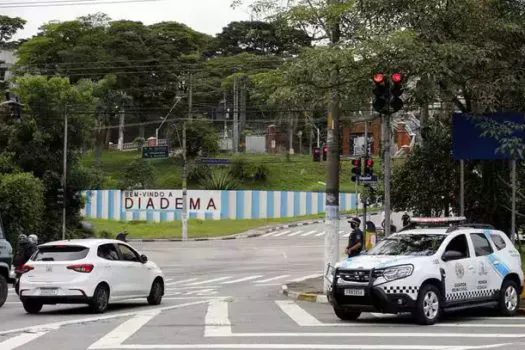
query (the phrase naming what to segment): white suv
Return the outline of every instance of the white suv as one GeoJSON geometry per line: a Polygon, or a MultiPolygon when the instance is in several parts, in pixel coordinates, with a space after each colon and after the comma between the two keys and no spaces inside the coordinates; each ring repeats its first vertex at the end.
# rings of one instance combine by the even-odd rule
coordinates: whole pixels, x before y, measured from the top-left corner
{"type": "MultiPolygon", "coordinates": [[[[503,315],[512,316],[518,312],[524,277],[521,265],[521,258],[511,241],[503,232],[495,230],[487,225],[475,225],[463,224],[446,227],[442,223],[440,228],[412,228],[403,230],[383,240],[367,253],[338,262],[333,272],[331,288],[329,297],[337,316],[344,320],[355,320],[364,312],[396,313],[411,312],[419,324],[431,325],[437,322],[442,312],[470,308],[491,306],[499,309],[503,315]]],[[[420,219],[412,222],[435,222],[439,223],[441,219],[420,219]]]]}

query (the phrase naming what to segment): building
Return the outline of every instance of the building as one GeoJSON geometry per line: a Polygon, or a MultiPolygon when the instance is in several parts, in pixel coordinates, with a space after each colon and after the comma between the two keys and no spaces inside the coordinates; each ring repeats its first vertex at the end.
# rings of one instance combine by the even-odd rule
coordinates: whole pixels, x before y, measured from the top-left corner
{"type": "Polygon", "coordinates": [[[14,50],[0,50],[0,81],[3,82],[7,82],[13,75],[11,68],[16,62],[17,60],[14,50]]]}

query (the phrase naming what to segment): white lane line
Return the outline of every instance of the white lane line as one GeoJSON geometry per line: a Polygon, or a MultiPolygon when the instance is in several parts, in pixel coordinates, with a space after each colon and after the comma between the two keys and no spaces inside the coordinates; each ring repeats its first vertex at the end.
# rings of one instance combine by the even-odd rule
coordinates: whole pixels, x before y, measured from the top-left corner
{"type": "Polygon", "coordinates": [[[254,286],[262,287],[265,286],[282,286],[282,283],[268,283],[266,284],[254,284],[254,286]]]}
{"type": "Polygon", "coordinates": [[[243,282],[252,280],[257,279],[261,277],[263,277],[263,275],[253,275],[255,276],[250,276],[234,280],[220,283],[223,284],[231,284],[243,282]]]}
{"type": "Polygon", "coordinates": [[[323,231],[315,235],[317,237],[325,235],[325,231],[323,231]]]}
{"type": "Polygon", "coordinates": [[[24,333],[9,339],[0,343],[0,349],[5,350],[12,350],[22,346],[48,333],[48,331],[39,331],[41,332],[29,333],[24,333]]]}
{"type": "Polygon", "coordinates": [[[299,230],[289,235],[288,236],[288,237],[292,237],[300,234],[304,231],[301,230],[299,230]]]}
{"type": "Polygon", "coordinates": [[[192,289],[209,288],[218,288],[218,286],[211,286],[205,285],[207,286],[181,286],[169,287],[164,290],[169,291],[175,291],[188,289],[192,289]]]}
{"type": "Polygon", "coordinates": [[[379,333],[371,332],[360,332],[350,333],[346,332],[338,333],[325,333],[321,332],[313,333],[289,333],[284,332],[280,333],[234,333],[228,336],[233,337],[259,337],[263,338],[268,337],[280,337],[284,338],[289,337],[289,338],[302,337],[317,337],[321,338],[338,337],[349,337],[347,336],[363,338],[367,337],[372,338],[398,338],[402,337],[411,338],[422,338],[426,337],[433,338],[489,338],[493,339],[498,338],[525,338],[525,334],[503,334],[499,333],[495,334],[479,333],[444,333],[440,332],[434,333],[410,333],[406,332],[391,333],[383,332],[379,333]]]}
{"type": "Polygon", "coordinates": [[[257,281],[253,283],[259,284],[260,283],[265,283],[273,281],[284,278],[291,276],[289,275],[281,275],[274,277],[257,281]]]}
{"type": "Polygon", "coordinates": [[[287,282],[301,282],[307,279],[318,277],[322,277],[322,274],[317,273],[319,274],[314,274],[301,277],[297,278],[293,280],[287,282]]]}
{"type": "MultiPolygon", "coordinates": [[[[139,345],[131,344],[121,345],[113,349],[207,349],[261,349],[320,350],[467,350],[486,349],[486,346],[461,346],[439,345],[353,345],[347,344],[343,345],[339,344],[259,344],[248,343],[250,344],[157,344],[139,345]]],[[[499,347],[513,345],[511,342],[510,344],[494,344],[494,347],[499,347]]]]}
{"type": "Polygon", "coordinates": [[[230,279],[233,277],[231,276],[224,276],[226,277],[221,277],[213,279],[188,284],[188,286],[194,286],[208,284],[214,282],[224,281],[225,280],[230,279]]]}
{"type": "Polygon", "coordinates": [[[274,231],[275,232],[270,232],[265,234],[261,236],[261,238],[273,236],[276,232],[274,231]]]}
{"type": "Polygon", "coordinates": [[[171,278],[167,278],[169,279],[165,279],[165,282],[170,282],[174,280],[171,278]]]}
{"type": "Polygon", "coordinates": [[[275,237],[279,237],[291,232],[292,231],[287,230],[289,231],[283,231],[273,236],[275,237]]]}
{"type": "Polygon", "coordinates": [[[316,326],[322,323],[319,320],[307,312],[302,308],[294,302],[290,300],[277,300],[276,303],[282,311],[290,317],[294,321],[300,326],[316,326]]]}
{"type": "Polygon", "coordinates": [[[305,237],[317,232],[316,230],[312,230],[310,231],[309,231],[301,235],[301,237],[305,237]]]}
{"type": "Polygon", "coordinates": [[[198,278],[191,278],[189,279],[181,280],[173,282],[170,282],[165,284],[166,286],[170,286],[184,283],[193,282],[198,280],[198,278]]]}
{"type": "Polygon", "coordinates": [[[232,334],[231,324],[229,318],[228,302],[223,300],[214,300],[209,302],[207,312],[205,318],[205,324],[204,337],[226,337],[232,334]]]}
{"type": "Polygon", "coordinates": [[[96,349],[110,349],[120,345],[123,343],[151,320],[162,312],[160,310],[151,311],[139,314],[116,327],[114,330],[108,333],[90,346],[87,350],[96,349]]]}

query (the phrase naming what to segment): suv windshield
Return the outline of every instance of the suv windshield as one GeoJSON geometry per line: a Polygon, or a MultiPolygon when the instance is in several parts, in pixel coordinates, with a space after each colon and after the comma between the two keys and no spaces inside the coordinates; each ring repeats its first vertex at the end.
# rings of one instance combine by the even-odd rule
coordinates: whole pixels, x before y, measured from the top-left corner
{"type": "Polygon", "coordinates": [[[384,239],[368,252],[367,255],[393,255],[416,256],[429,256],[435,254],[443,241],[447,237],[444,235],[414,234],[403,234],[384,239]]]}

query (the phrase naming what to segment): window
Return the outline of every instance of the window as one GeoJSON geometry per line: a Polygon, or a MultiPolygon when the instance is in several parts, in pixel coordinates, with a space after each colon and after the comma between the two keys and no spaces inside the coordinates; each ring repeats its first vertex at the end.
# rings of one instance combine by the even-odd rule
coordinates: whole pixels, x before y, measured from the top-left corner
{"type": "Polygon", "coordinates": [[[32,258],[33,261],[71,261],[83,259],[86,257],[89,251],[89,248],[81,246],[64,245],[60,246],[48,246],[40,247],[36,253],[32,258]]]}
{"type": "Polygon", "coordinates": [[[466,237],[464,234],[462,234],[452,239],[448,244],[444,252],[453,251],[461,254],[461,258],[455,259],[456,260],[468,258],[470,257],[469,249],[466,237]]]}
{"type": "Polygon", "coordinates": [[[490,235],[493,242],[499,251],[500,250],[504,249],[506,246],[505,240],[503,238],[500,234],[494,234],[494,233],[490,235]]]}
{"type": "Polygon", "coordinates": [[[476,256],[484,256],[489,255],[493,253],[493,250],[486,236],[482,233],[472,233],[471,236],[473,243],[476,256]]]}
{"type": "Polygon", "coordinates": [[[127,261],[140,262],[139,256],[135,253],[132,249],[125,245],[119,244],[119,248],[122,256],[122,260],[127,261]]]}
{"type": "Polygon", "coordinates": [[[436,253],[442,242],[447,237],[444,235],[416,234],[399,234],[381,241],[366,254],[369,255],[390,255],[413,256],[430,256],[436,253]]]}
{"type": "Polygon", "coordinates": [[[119,260],[119,256],[116,247],[112,244],[106,244],[99,246],[97,252],[97,256],[103,259],[108,260],[119,260]]]}

